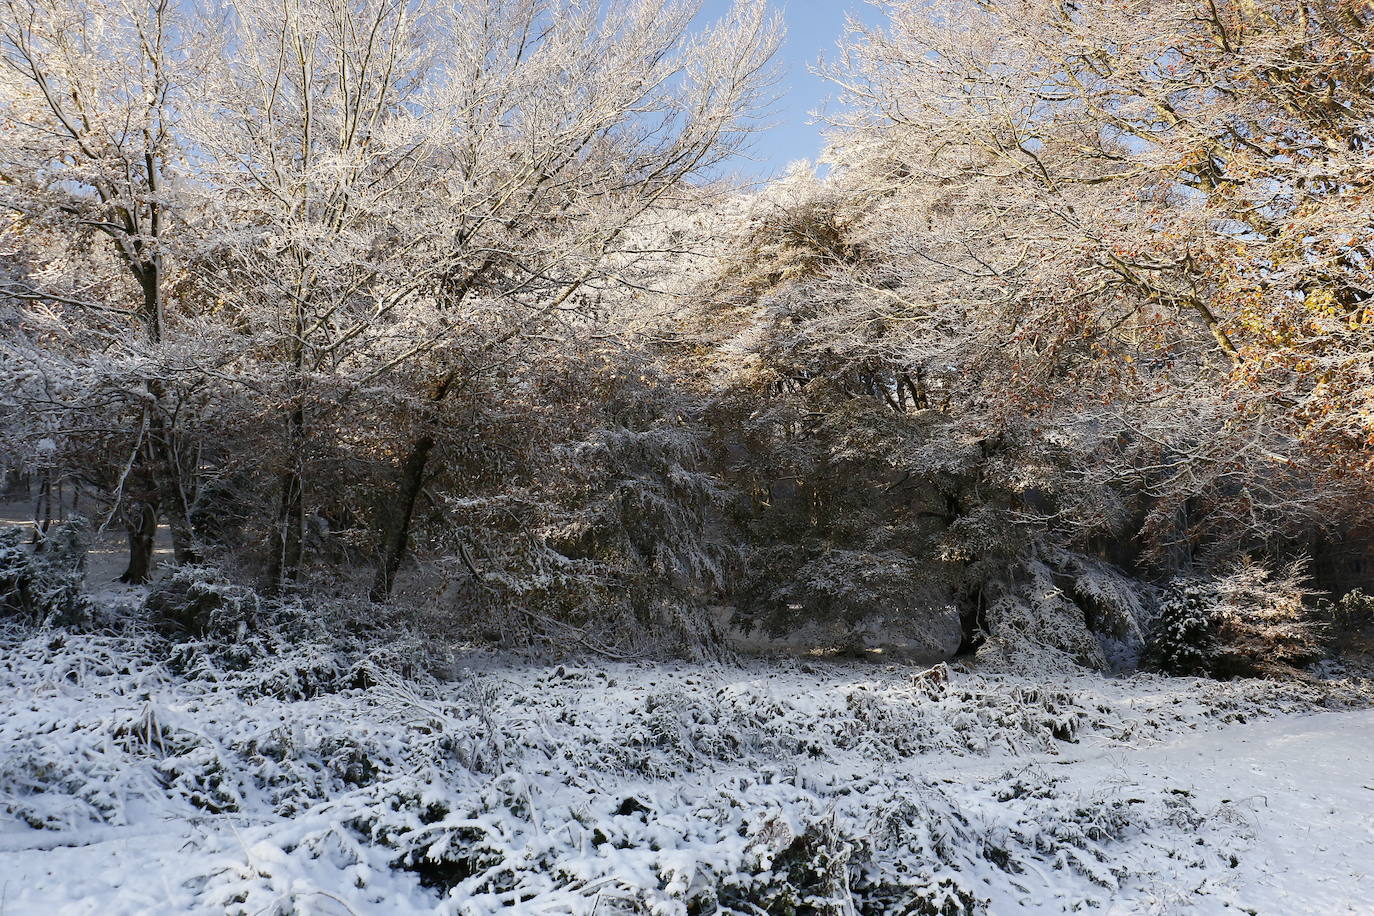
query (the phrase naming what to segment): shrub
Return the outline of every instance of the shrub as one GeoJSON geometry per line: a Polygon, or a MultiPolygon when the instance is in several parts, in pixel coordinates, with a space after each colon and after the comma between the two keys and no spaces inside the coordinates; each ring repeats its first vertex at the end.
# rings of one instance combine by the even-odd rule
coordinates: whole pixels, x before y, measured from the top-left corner
{"type": "Polygon", "coordinates": [[[0,617],[16,618],[24,622],[77,628],[90,622],[91,602],[84,593],[85,561],[89,532],[83,520],[75,518],[54,529],[30,549],[24,543],[26,530],[15,527],[0,528],[0,617]]]}
{"type": "Polygon", "coordinates": [[[1326,626],[1320,622],[1311,601],[1316,593],[1306,585],[1307,579],[1304,562],[1296,562],[1276,572],[1267,565],[1246,559],[1215,583],[1218,602],[1216,675],[1221,677],[1244,676],[1265,676],[1308,665],[1322,657],[1326,651],[1326,626]]]}
{"type": "Polygon", "coordinates": [[[1217,651],[1215,597],[1213,590],[1205,582],[1194,579],[1175,579],[1166,589],[1161,599],[1157,616],[1150,631],[1144,660],[1148,667],[1176,676],[1205,676],[1211,674],[1217,651]]]}
{"type": "Polygon", "coordinates": [[[1206,675],[1220,678],[1283,675],[1317,660],[1326,652],[1326,628],[1318,618],[1302,561],[1291,564],[1276,572],[1264,563],[1246,559],[1214,579],[1177,579],[1166,589],[1149,641],[1145,662],[1155,669],[1174,675],[1206,675]]]}
{"type": "Polygon", "coordinates": [[[262,614],[262,600],[252,589],[234,584],[216,567],[201,565],[187,565],[174,568],[153,586],[145,599],[144,610],[150,622],[163,634],[175,638],[200,638],[210,636],[237,639],[259,627],[262,614]]]}
{"type": "Polygon", "coordinates": [[[1330,615],[1333,628],[1344,634],[1358,633],[1374,625],[1374,596],[1356,587],[1331,605],[1330,615]]]}

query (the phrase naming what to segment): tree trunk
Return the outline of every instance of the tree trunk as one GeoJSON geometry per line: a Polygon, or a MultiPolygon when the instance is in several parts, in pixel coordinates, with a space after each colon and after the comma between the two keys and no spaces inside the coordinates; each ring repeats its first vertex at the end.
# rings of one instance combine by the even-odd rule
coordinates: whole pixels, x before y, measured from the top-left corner
{"type": "Polygon", "coordinates": [[[270,586],[275,592],[298,580],[303,553],[304,508],[302,478],[298,471],[292,470],[281,475],[280,482],[281,495],[276,526],[274,532],[273,552],[269,569],[270,586]]]}
{"type": "Polygon", "coordinates": [[[304,408],[298,405],[290,414],[288,425],[288,437],[290,444],[290,453],[295,464],[280,476],[280,500],[274,536],[273,552],[269,570],[271,589],[279,591],[298,580],[303,554],[304,518],[304,478],[299,464],[304,443],[304,408]]]}
{"type": "Polygon", "coordinates": [[[181,466],[175,451],[164,441],[159,441],[157,449],[159,454],[157,482],[165,517],[169,525],[175,562],[179,564],[191,564],[200,562],[201,557],[196,547],[194,530],[189,513],[189,504],[181,466]]]}
{"type": "Polygon", "coordinates": [[[34,510],[34,517],[35,527],[33,540],[36,544],[45,537],[52,523],[52,490],[51,471],[46,469],[41,472],[37,500],[34,510]]]}
{"type": "Polygon", "coordinates": [[[158,491],[159,500],[171,532],[175,559],[178,564],[199,562],[200,558],[195,546],[194,530],[190,518],[190,502],[183,468],[176,442],[174,429],[170,428],[160,409],[167,395],[159,379],[149,379],[146,386],[152,398],[149,423],[151,433],[148,452],[148,462],[151,466],[151,478],[158,491]]]}
{"type": "Polygon", "coordinates": [[[128,567],[117,580],[127,584],[145,584],[151,581],[154,567],[154,553],[157,524],[157,509],[152,503],[142,502],[138,507],[126,520],[129,549],[128,567]]]}
{"type": "MultiPolygon", "coordinates": [[[[288,465],[280,479],[280,501],[275,531],[274,548],[269,570],[270,588],[277,593],[298,580],[303,556],[305,510],[304,505],[306,421],[305,341],[306,337],[305,288],[298,282],[292,308],[294,333],[289,344],[290,380],[294,402],[287,418],[286,440],[288,465]]],[[[300,266],[304,277],[305,265],[303,261],[300,266]]]]}
{"type": "Polygon", "coordinates": [[[426,466],[435,444],[434,436],[426,435],[415,441],[401,466],[396,493],[396,499],[390,510],[383,515],[380,543],[380,559],[371,593],[372,600],[382,602],[389,597],[394,586],[395,578],[407,550],[409,532],[415,506],[422,488],[426,466]]]}
{"type": "MultiPolygon", "coordinates": [[[[385,601],[390,595],[398,572],[408,547],[409,532],[416,504],[422,488],[426,467],[436,443],[434,436],[429,432],[415,440],[402,463],[397,484],[396,497],[390,512],[383,512],[380,524],[380,553],[378,569],[371,592],[372,601],[385,601]]],[[[459,381],[458,372],[452,371],[434,383],[429,393],[429,401],[436,406],[444,400],[459,381]]]]}
{"type": "MultiPolygon", "coordinates": [[[[152,452],[155,456],[155,480],[164,514],[171,532],[175,562],[179,564],[197,563],[201,559],[195,545],[194,530],[190,519],[189,502],[181,461],[165,423],[155,412],[152,424],[153,430],[152,452]]],[[[158,400],[163,396],[159,387],[149,386],[158,400]]]]}
{"type": "Polygon", "coordinates": [[[200,553],[196,547],[192,530],[189,521],[178,506],[166,513],[172,540],[174,562],[180,565],[200,563],[201,559],[200,553]]]}
{"type": "MultiPolygon", "coordinates": [[[[147,461],[152,465],[150,477],[158,492],[159,500],[165,511],[172,537],[174,558],[177,563],[194,563],[200,560],[195,541],[182,465],[175,444],[175,430],[169,427],[161,411],[167,393],[160,379],[152,378],[145,383],[152,400],[150,423],[152,435],[147,461]]],[[[165,311],[162,293],[163,267],[162,256],[156,245],[160,238],[161,214],[159,205],[154,201],[149,210],[151,249],[138,237],[126,248],[120,247],[142,292],[141,317],[148,337],[155,344],[162,343],[165,326],[165,311]]],[[[159,187],[158,172],[150,160],[148,177],[154,195],[159,187]]]]}

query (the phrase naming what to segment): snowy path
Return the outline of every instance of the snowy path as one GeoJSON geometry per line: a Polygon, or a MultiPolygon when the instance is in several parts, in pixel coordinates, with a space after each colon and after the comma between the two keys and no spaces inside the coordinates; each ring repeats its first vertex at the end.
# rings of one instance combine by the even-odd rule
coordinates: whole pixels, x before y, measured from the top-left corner
{"type": "MultiPolygon", "coordinates": [[[[1237,904],[1264,916],[1374,914],[1374,710],[1295,716],[1231,726],[1145,749],[1116,748],[1055,763],[1073,771],[1075,780],[1122,780],[1123,789],[1155,783],[1192,792],[1197,808],[1246,820],[1255,838],[1233,873],[1206,876],[1234,889],[1237,904]]],[[[1226,905],[1224,895],[1203,893],[1184,900],[1159,900],[1167,913],[1237,913],[1226,905]]],[[[1112,913],[1137,913],[1136,904],[1109,908],[1112,913]]],[[[1043,911],[1057,913],[1060,908],[1046,904],[1043,911]]]]}
{"type": "MultiPolygon", "coordinates": [[[[1374,913],[1374,712],[1363,711],[1291,717],[1229,728],[1154,748],[1136,751],[1110,751],[1080,766],[1105,768],[1139,780],[1172,780],[1194,793],[1200,810],[1232,812],[1250,821],[1256,837],[1231,879],[1240,904],[1264,915],[1374,913]]],[[[1205,906],[1205,898],[1194,898],[1178,908],[1190,912],[1226,912],[1225,908],[1205,906]]]]}

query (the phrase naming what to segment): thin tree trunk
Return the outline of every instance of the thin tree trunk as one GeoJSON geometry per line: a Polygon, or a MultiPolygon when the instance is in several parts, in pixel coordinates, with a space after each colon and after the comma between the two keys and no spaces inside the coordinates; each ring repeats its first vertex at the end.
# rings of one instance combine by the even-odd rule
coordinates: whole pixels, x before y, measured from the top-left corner
{"type": "MultiPolygon", "coordinates": [[[[390,512],[383,512],[380,528],[380,551],[379,563],[371,594],[372,601],[385,601],[390,595],[398,572],[408,548],[409,533],[415,506],[423,486],[425,470],[436,443],[433,433],[425,433],[413,442],[401,465],[396,491],[396,497],[390,512]]],[[[452,391],[460,376],[455,372],[450,372],[435,383],[429,394],[430,403],[437,405],[452,391]]]]}
{"type": "MultiPolygon", "coordinates": [[[[151,423],[152,441],[151,455],[155,460],[156,472],[154,476],[172,535],[174,557],[177,563],[196,563],[200,558],[195,547],[194,530],[190,519],[189,504],[182,466],[175,443],[175,430],[169,427],[160,409],[166,398],[166,391],[160,379],[153,378],[146,383],[153,400],[151,423]]],[[[165,311],[162,293],[162,254],[154,248],[150,256],[138,262],[134,272],[143,292],[143,316],[149,336],[156,344],[162,341],[165,325],[165,311]]],[[[160,210],[154,204],[150,215],[152,236],[157,240],[160,224],[160,210]]],[[[150,161],[150,179],[156,191],[156,174],[150,161]]]]}
{"type": "Polygon", "coordinates": [[[424,435],[415,441],[402,464],[396,490],[396,499],[389,512],[384,513],[380,542],[381,554],[371,593],[372,600],[382,602],[389,597],[408,546],[409,531],[416,503],[423,486],[425,469],[436,442],[432,435],[424,435]]]}
{"type": "Polygon", "coordinates": [[[288,422],[288,438],[293,465],[280,476],[280,501],[274,535],[273,551],[269,571],[271,587],[278,591],[298,580],[303,556],[304,516],[304,477],[300,468],[301,453],[304,446],[304,409],[298,404],[291,412],[288,422]]]}
{"type": "MultiPolygon", "coordinates": [[[[406,552],[414,507],[422,486],[425,468],[435,444],[432,435],[426,434],[415,441],[402,464],[395,511],[384,517],[381,534],[382,556],[372,593],[373,600],[383,600],[390,595],[394,579],[406,552]]],[[[559,294],[507,332],[485,342],[477,352],[484,353],[520,336],[563,305],[591,276],[594,271],[590,268],[566,286],[559,294]]],[[[435,383],[430,393],[430,401],[437,406],[460,384],[457,371],[451,371],[435,383]]],[[[489,261],[467,277],[456,293],[456,302],[461,302],[493,262],[489,261]]],[[[617,229],[603,244],[603,252],[621,230],[617,229]]]]}
{"type": "MultiPolygon", "coordinates": [[[[152,420],[152,450],[156,457],[156,474],[154,475],[172,538],[174,559],[179,564],[198,563],[201,558],[197,549],[194,529],[190,516],[190,501],[183,468],[170,431],[155,407],[152,420]]],[[[163,395],[160,385],[150,385],[150,390],[159,401],[163,395]]]]}
{"type": "Polygon", "coordinates": [[[156,506],[147,502],[141,502],[136,511],[130,514],[126,521],[129,550],[129,561],[126,569],[117,581],[129,584],[145,584],[151,581],[154,567],[155,540],[158,520],[156,506]]]}
{"type": "Polygon", "coordinates": [[[37,543],[46,536],[52,522],[52,492],[51,471],[46,469],[41,472],[37,500],[34,510],[34,516],[35,528],[33,542],[37,543]]]}
{"type": "Polygon", "coordinates": [[[292,470],[281,475],[279,487],[281,492],[277,522],[274,533],[273,553],[269,569],[269,576],[272,590],[279,591],[299,579],[303,550],[304,509],[303,490],[303,481],[299,472],[292,470]]]}
{"type": "MultiPolygon", "coordinates": [[[[152,400],[151,421],[151,442],[146,454],[139,457],[146,476],[157,489],[172,535],[174,560],[178,563],[194,563],[200,560],[190,516],[188,495],[175,442],[175,430],[169,427],[161,411],[167,393],[160,379],[150,378],[145,383],[152,400]]],[[[155,203],[150,209],[149,235],[153,243],[150,250],[140,238],[120,248],[142,292],[141,318],[149,338],[155,345],[163,341],[166,319],[162,293],[163,259],[157,245],[160,240],[161,212],[155,203]]],[[[158,185],[155,163],[147,163],[152,190],[156,192],[158,185]]],[[[131,556],[130,567],[136,563],[131,556]]]]}
{"type": "Polygon", "coordinates": [[[281,475],[279,484],[280,498],[274,535],[273,551],[269,569],[269,588],[279,592],[299,579],[303,553],[305,509],[304,505],[306,428],[305,336],[306,332],[306,316],[305,309],[307,264],[302,258],[297,266],[301,272],[293,298],[292,313],[293,333],[289,343],[289,381],[292,391],[293,403],[287,417],[286,443],[288,465],[281,475]]]}

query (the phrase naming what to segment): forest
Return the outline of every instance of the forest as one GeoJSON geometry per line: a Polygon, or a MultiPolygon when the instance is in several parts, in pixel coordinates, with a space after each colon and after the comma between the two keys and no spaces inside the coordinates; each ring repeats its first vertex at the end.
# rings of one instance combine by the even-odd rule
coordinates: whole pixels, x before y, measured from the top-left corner
{"type": "Polygon", "coordinates": [[[1374,10],[1363,0],[873,0],[880,24],[854,16],[818,68],[832,86],[824,154],[764,183],[738,176],[778,97],[782,5],[736,0],[717,17],[694,0],[0,0],[0,913],[511,913],[784,916],[1047,913],[1360,913],[1374,891],[1374,583],[1374,10]]]}

